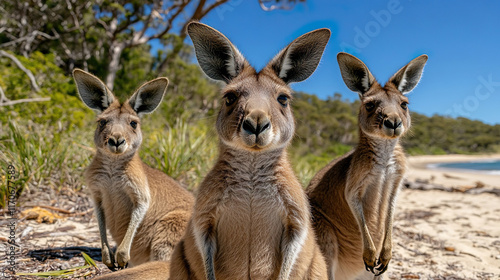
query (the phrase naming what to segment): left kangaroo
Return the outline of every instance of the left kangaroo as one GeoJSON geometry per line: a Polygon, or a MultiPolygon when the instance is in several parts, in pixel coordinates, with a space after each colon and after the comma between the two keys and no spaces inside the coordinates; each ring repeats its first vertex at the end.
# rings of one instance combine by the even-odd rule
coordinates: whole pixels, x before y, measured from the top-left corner
{"type": "Polygon", "coordinates": [[[165,94],[168,84],[168,78],[158,78],[143,84],[125,103],[120,103],[100,79],[80,69],[75,69],[73,73],[79,95],[85,104],[98,113],[97,122],[94,138],[96,153],[91,164],[86,170],[84,176],[92,195],[101,238],[102,260],[111,270],[133,266],[150,261],[169,261],[174,247],[184,234],[194,203],[193,195],[167,175],[146,165],[139,157],[138,150],[142,142],[141,123],[140,116],[153,112],[160,104],[165,94]],[[118,245],[114,256],[107,239],[107,228],[118,245]]]}

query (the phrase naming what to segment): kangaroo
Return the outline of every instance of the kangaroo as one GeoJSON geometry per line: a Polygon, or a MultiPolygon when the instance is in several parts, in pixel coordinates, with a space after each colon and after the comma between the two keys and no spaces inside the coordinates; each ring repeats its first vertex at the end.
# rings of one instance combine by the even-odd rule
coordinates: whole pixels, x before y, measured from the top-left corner
{"type": "Polygon", "coordinates": [[[357,277],[368,278],[379,275],[385,272],[392,257],[392,225],[396,197],[407,168],[404,152],[398,140],[410,127],[410,117],[407,94],[417,85],[428,57],[421,55],[402,68],[382,87],[375,79],[363,62],[348,53],[339,53],[337,57],[343,79],[348,88],[359,94],[362,103],[359,113],[359,143],[353,151],[330,163],[315,175],[306,191],[309,197],[312,210],[314,228],[327,265],[329,279],[353,279],[357,277]],[[372,273],[363,273],[364,269],[372,273]]]}
{"type": "Polygon", "coordinates": [[[91,191],[100,233],[102,249],[102,261],[112,270],[126,267],[129,263],[131,267],[150,261],[169,261],[175,245],[182,237],[188,222],[194,203],[194,198],[188,191],[167,175],[143,163],[138,154],[142,139],[140,117],[155,110],[162,100],[168,85],[168,78],[159,78],[144,84],[125,102],[121,104],[100,79],[84,71],[76,69],[73,73],[79,95],[85,104],[98,113],[97,126],[94,136],[94,141],[97,149],[93,160],[84,173],[85,180],[91,191]],[[118,245],[115,256],[111,250],[106,233],[107,228],[118,245]]]}
{"type": "Polygon", "coordinates": [[[151,261],[134,267],[99,276],[100,277],[92,278],[95,280],[167,280],[169,276],[170,263],[166,261],[151,261]]]}
{"type": "Polygon", "coordinates": [[[329,29],[320,29],[306,34],[295,40],[270,61],[260,72],[256,72],[227,38],[215,29],[201,23],[193,22],[187,26],[187,31],[193,42],[199,64],[208,77],[225,83],[222,105],[217,117],[216,126],[219,137],[219,156],[214,166],[199,187],[192,218],[183,238],[175,248],[170,267],[170,279],[200,279],[326,279],[326,266],[316,241],[310,220],[310,210],[306,195],[294,174],[287,158],[286,148],[294,134],[294,120],[290,106],[291,90],[288,84],[306,79],[315,71],[330,36],[329,29]]]}

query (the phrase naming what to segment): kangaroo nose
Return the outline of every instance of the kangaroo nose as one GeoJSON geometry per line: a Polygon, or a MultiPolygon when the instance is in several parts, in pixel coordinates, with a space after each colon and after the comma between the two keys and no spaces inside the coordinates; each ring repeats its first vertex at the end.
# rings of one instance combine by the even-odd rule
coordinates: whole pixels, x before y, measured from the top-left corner
{"type": "Polygon", "coordinates": [[[401,127],[402,121],[400,119],[396,119],[392,121],[393,120],[387,119],[384,122],[384,126],[385,126],[390,129],[397,129],[400,125],[401,127]]]}
{"type": "Polygon", "coordinates": [[[243,123],[243,128],[246,132],[250,134],[254,134],[257,136],[268,129],[269,129],[271,124],[269,119],[266,117],[262,116],[258,118],[256,118],[248,117],[243,123]]]}
{"type": "Polygon", "coordinates": [[[117,147],[117,148],[121,145],[125,143],[125,138],[123,137],[118,137],[118,139],[114,138],[116,137],[113,137],[113,136],[108,139],[108,145],[117,147]]]}

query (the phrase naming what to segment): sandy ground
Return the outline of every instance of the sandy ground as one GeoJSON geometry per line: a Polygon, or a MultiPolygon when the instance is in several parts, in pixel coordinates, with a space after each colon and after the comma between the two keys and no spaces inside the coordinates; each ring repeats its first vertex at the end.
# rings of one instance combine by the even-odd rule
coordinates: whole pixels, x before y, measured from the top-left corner
{"type": "MultiPolygon", "coordinates": [[[[393,263],[387,274],[393,279],[500,279],[500,197],[492,194],[471,194],[456,192],[432,191],[424,191],[404,189],[398,198],[394,228],[393,263]]],[[[500,188],[500,176],[446,169],[428,169],[429,164],[445,162],[464,162],[486,159],[500,159],[500,155],[476,156],[451,155],[447,156],[422,156],[409,158],[410,168],[408,175],[409,181],[419,180],[454,188],[473,186],[480,182],[486,186],[500,188]]]]}
{"type": "Polygon", "coordinates": [[[404,190],[399,197],[394,228],[393,261],[389,271],[390,279],[408,278],[413,279],[441,279],[453,276],[457,279],[499,279],[500,273],[500,197],[490,194],[477,194],[451,193],[440,191],[430,191],[404,190]]]}
{"type": "MultiPolygon", "coordinates": [[[[408,189],[403,189],[398,199],[394,227],[393,258],[384,279],[500,279],[500,197],[492,194],[475,194],[439,191],[423,191],[408,189]]],[[[18,272],[52,271],[83,265],[83,258],[77,257],[68,260],[54,259],[41,262],[30,258],[27,254],[30,250],[70,246],[78,246],[99,247],[98,228],[87,199],[83,197],[80,201],[85,201],[76,212],[87,213],[80,216],[70,216],[58,213],[65,217],[54,224],[40,224],[32,220],[19,219],[16,234],[21,253],[17,258],[18,272]]],[[[409,159],[411,167],[408,175],[409,181],[422,180],[451,187],[475,185],[478,180],[487,186],[500,188],[500,176],[488,175],[448,170],[426,169],[427,164],[439,162],[476,160],[480,158],[500,158],[500,154],[496,156],[435,156],[413,157],[409,159]]],[[[5,252],[7,245],[6,216],[0,216],[0,251],[5,252]]],[[[88,269],[71,277],[79,275],[81,279],[89,279],[97,274],[109,272],[105,266],[99,262],[99,269],[88,269]]],[[[65,198],[60,198],[58,203],[49,202],[45,204],[68,209],[64,204],[65,198]]],[[[41,279],[27,276],[15,276],[7,279],[41,279]]],[[[6,265],[2,258],[0,270],[6,269],[6,265]]],[[[21,204],[20,210],[28,209],[21,204]]]]}

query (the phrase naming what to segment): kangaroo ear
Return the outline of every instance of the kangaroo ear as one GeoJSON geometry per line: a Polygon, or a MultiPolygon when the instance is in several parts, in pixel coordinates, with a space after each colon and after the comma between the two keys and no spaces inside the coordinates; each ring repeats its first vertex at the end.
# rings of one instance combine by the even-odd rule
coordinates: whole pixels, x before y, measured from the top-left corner
{"type": "Polygon", "coordinates": [[[144,84],[130,97],[128,101],[130,105],[136,112],[140,117],[145,114],[151,113],[158,107],[162,100],[166,92],[169,83],[168,79],[163,77],[155,79],[144,84]]]}
{"type": "Polygon", "coordinates": [[[223,81],[227,83],[239,74],[247,63],[245,59],[236,48],[223,34],[209,26],[196,22],[190,22],[187,27],[187,31],[193,42],[197,59],[200,66],[207,76],[215,80],[223,81]]]}
{"type": "Polygon", "coordinates": [[[330,30],[326,28],[322,28],[305,34],[296,39],[274,57],[269,63],[267,67],[270,67],[276,74],[280,78],[287,83],[298,82],[305,80],[315,71],[320,61],[331,34],[330,30]]]}
{"type": "Polygon", "coordinates": [[[98,113],[101,113],[108,108],[115,99],[113,95],[110,91],[100,79],[93,75],[80,69],[75,69],[73,72],[73,76],[77,86],[77,90],[82,101],[90,108],[94,110],[98,113]]]}
{"type": "Polygon", "coordinates": [[[357,58],[349,54],[341,52],[337,56],[337,58],[341,73],[343,79],[346,85],[349,89],[362,95],[367,92],[370,88],[376,81],[374,77],[363,62],[357,58]]]}
{"type": "Polygon", "coordinates": [[[428,59],[428,55],[422,55],[409,62],[406,66],[402,67],[402,68],[388,80],[395,85],[402,94],[406,94],[413,90],[417,85],[421,78],[422,73],[425,65],[428,59]]]}

